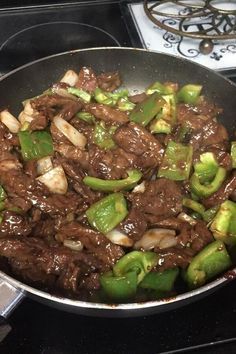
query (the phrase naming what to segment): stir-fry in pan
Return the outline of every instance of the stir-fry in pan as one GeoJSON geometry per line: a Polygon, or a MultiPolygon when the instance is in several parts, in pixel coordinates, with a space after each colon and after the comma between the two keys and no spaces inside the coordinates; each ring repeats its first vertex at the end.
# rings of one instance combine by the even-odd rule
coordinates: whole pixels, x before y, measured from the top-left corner
{"type": "Polygon", "coordinates": [[[17,118],[6,108],[0,112],[0,209],[0,246],[1,268],[8,273],[12,273],[22,281],[55,294],[83,300],[101,302],[122,302],[145,301],[171,296],[201,286],[230,268],[234,261],[236,234],[236,141],[229,141],[227,130],[216,119],[225,113],[213,102],[208,101],[201,86],[193,83],[180,87],[174,82],[154,82],[143,92],[130,92],[121,86],[122,82],[118,72],[97,74],[90,68],[84,67],[77,73],[69,69],[60,80],[38,96],[24,99],[22,110],[17,118]]]}

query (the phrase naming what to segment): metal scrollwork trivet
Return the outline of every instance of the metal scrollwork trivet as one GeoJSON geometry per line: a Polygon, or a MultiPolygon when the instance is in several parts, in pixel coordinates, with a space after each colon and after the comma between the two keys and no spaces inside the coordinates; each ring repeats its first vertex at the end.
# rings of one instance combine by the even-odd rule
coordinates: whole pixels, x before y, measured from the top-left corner
{"type": "Polygon", "coordinates": [[[236,39],[236,0],[231,1],[215,0],[175,0],[153,1],[144,0],[144,10],[149,19],[160,28],[179,36],[192,38],[193,39],[201,39],[199,46],[199,51],[203,54],[209,54],[213,51],[214,45],[213,40],[223,40],[236,39]],[[171,6],[176,11],[164,11],[166,7],[170,8],[171,6]],[[164,20],[168,17],[168,21],[164,20]]]}

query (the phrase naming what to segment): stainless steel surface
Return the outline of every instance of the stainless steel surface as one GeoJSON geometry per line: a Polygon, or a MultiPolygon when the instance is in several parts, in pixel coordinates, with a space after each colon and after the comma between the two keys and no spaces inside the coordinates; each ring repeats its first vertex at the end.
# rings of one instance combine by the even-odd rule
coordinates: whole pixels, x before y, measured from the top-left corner
{"type": "Polygon", "coordinates": [[[11,283],[4,280],[4,276],[2,279],[0,276],[0,316],[7,318],[10,314],[15,308],[22,300],[24,296],[24,294],[20,287],[16,288],[11,283]]]}

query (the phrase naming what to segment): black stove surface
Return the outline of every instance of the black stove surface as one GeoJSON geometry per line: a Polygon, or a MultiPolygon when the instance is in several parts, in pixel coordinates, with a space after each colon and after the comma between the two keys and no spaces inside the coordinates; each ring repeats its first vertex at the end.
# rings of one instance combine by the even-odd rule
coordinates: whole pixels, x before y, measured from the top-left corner
{"type": "Polygon", "coordinates": [[[165,313],[144,317],[120,319],[92,318],[63,312],[37,303],[29,299],[24,301],[15,311],[9,320],[12,330],[0,346],[0,354],[135,354],[161,354],[173,353],[232,354],[236,352],[236,303],[235,299],[236,289],[236,282],[232,282],[213,294],[199,301],[181,308],[165,313]]]}
{"type": "Polygon", "coordinates": [[[119,5],[119,2],[95,1],[90,2],[79,2],[71,4],[58,4],[47,6],[37,6],[14,8],[7,8],[5,7],[0,10],[0,73],[3,74],[19,66],[36,59],[49,55],[69,50],[102,46],[131,46],[131,42],[123,20],[119,5]]]}
{"type": "MultiPolygon", "coordinates": [[[[9,320],[12,330],[0,345],[0,353],[5,354],[101,354],[122,354],[193,353],[236,353],[236,282],[232,282],[211,295],[190,305],[168,312],[147,317],[120,319],[91,318],[67,313],[47,307],[29,299],[24,300],[11,316],[9,320]]],[[[100,1],[96,0],[87,2],[25,0],[23,1],[0,1],[0,74],[5,73],[20,65],[35,59],[58,52],[80,48],[86,48],[100,46],[131,46],[142,47],[137,35],[130,39],[125,23],[118,1],[100,1]]]]}

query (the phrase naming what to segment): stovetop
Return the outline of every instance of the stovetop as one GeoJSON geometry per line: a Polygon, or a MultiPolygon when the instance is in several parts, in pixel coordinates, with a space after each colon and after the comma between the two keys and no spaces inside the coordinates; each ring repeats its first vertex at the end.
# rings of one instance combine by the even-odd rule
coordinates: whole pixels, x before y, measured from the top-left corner
{"type": "MultiPolygon", "coordinates": [[[[27,298],[14,312],[9,319],[12,330],[0,345],[0,353],[5,354],[79,354],[122,354],[193,353],[236,353],[236,282],[232,282],[214,293],[201,300],[176,310],[146,317],[119,319],[91,318],[63,312],[40,304],[27,298]]],[[[0,74],[4,74],[18,66],[35,59],[58,52],[80,48],[85,48],[103,46],[131,46],[142,47],[141,42],[124,9],[126,4],[116,1],[101,1],[97,0],[83,1],[54,1],[24,0],[20,1],[0,1],[0,74]]]]}

